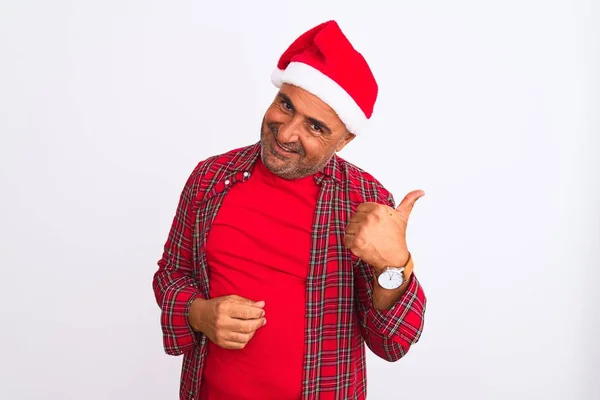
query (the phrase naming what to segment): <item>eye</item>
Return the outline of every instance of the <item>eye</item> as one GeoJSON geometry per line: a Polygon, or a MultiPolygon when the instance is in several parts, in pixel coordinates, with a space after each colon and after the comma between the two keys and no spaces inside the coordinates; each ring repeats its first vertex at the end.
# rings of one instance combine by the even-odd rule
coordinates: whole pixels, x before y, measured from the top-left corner
{"type": "Polygon", "coordinates": [[[310,126],[310,128],[313,132],[318,133],[323,133],[323,130],[320,125],[313,123],[311,123],[310,126]]]}
{"type": "Polygon", "coordinates": [[[285,100],[281,100],[280,105],[281,103],[282,108],[287,111],[292,111],[293,109],[293,108],[290,103],[285,100]]]}

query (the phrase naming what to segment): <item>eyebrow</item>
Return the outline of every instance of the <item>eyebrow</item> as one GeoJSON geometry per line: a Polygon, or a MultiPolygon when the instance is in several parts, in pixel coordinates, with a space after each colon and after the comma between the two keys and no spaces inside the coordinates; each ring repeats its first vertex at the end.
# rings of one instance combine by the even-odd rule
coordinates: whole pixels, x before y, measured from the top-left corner
{"type": "MultiPolygon", "coordinates": [[[[306,120],[313,124],[320,126],[327,134],[331,135],[332,133],[331,129],[323,122],[313,117],[305,116],[306,120]]],[[[280,92],[279,94],[278,94],[280,98],[287,102],[293,111],[297,111],[293,103],[289,97],[285,94],[280,92]]]]}

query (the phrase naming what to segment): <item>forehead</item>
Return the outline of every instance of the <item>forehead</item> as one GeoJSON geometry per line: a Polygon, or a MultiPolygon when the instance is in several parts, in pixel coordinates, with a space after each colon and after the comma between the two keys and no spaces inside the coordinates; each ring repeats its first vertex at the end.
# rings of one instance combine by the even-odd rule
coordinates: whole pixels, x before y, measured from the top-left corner
{"type": "Polygon", "coordinates": [[[313,94],[299,87],[289,84],[283,84],[280,89],[280,93],[288,97],[297,111],[307,116],[322,119],[327,119],[327,123],[332,125],[343,124],[334,110],[329,105],[313,94]]]}

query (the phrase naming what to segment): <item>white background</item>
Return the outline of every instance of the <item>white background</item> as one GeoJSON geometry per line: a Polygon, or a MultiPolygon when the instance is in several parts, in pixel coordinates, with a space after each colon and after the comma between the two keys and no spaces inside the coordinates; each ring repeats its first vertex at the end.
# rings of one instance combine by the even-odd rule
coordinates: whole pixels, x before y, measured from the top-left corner
{"type": "Polygon", "coordinates": [[[429,301],[423,338],[399,363],[391,364],[369,355],[369,399],[600,399],[600,329],[598,283],[600,257],[599,170],[596,158],[599,151],[599,7],[596,1],[329,1],[225,1],[6,1],[0,5],[0,399],[177,399],[181,358],[163,354],[158,310],[150,285],[181,189],[192,168],[205,157],[258,141],[260,120],[275,92],[269,77],[281,52],[301,33],[324,20],[335,18],[372,66],[382,89],[370,132],[350,144],[340,155],[377,176],[399,200],[412,189],[424,189],[427,195],[416,204],[409,226],[409,244],[429,301]]]}

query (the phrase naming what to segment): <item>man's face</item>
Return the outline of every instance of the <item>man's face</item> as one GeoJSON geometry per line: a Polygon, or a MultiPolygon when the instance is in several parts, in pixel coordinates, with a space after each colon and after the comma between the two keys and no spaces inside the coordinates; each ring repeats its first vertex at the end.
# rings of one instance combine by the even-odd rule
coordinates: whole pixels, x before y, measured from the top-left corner
{"type": "Polygon", "coordinates": [[[356,136],[347,132],[346,127],[336,114],[328,105],[312,94],[295,86],[284,84],[266,112],[262,123],[261,134],[261,158],[266,167],[275,174],[286,179],[298,179],[315,173],[322,169],[329,161],[335,152],[340,150],[356,136]]]}

